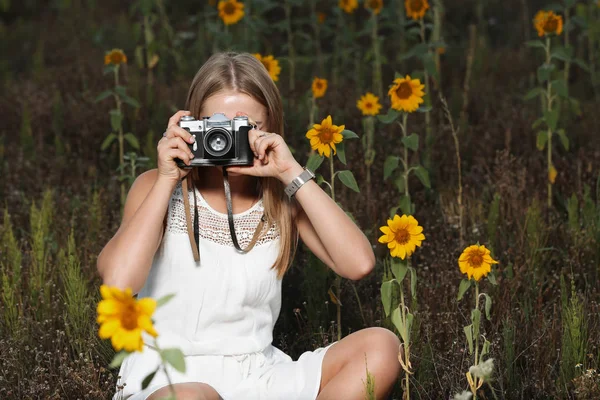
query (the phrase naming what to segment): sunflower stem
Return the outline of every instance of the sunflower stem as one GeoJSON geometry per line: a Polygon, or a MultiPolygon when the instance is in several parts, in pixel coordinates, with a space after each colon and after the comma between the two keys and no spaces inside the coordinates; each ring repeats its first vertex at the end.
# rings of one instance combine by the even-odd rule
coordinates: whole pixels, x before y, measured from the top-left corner
{"type": "MultiPolygon", "coordinates": [[[[410,333],[408,329],[407,319],[406,314],[406,308],[404,299],[403,286],[403,281],[399,282],[401,299],[401,315],[404,334],[403,336],[407,339],[403,346],[404,352],[405,378],[405,393],[404,400],[410,400],[409,370],[408,372],[410,353],[409,355],[410,337],[410,333]]],[[[410,267],[410,257],[407,260],[407,266],[410,267]]]]}
{"type": "MultiPolygon", "coordinates": [[[[547,136],[547,154],[548,184],[548,195],[547,204],[548,208],[552,208],[552,183],[548,176],[550,172],[553,167],[552,160],[552,136],[553,132],[550,126],[548,126],[547,136]]],[[[552,87],[551,81],[549,78],[547,81],[547,110],[549,115],[552,111],[552,102],[553,98],[551,93],[552,87]]],[[[546,64],[550,66],[551,60],[551,52],[550,54],[551,44],[550,38],[551,37],[547,36],[545,50],[546,48],[546,64]]]]}
{"type": "MultiPolygon", "coordinates": [[[[119,154],[119,162],[121,173],[124,173],[125,169],[124,160],[124,137],[122,123],[122,117],[121,115],[118,132],[119,154]]],[[[118,63],[114,69],[114,76],[115,86],[114,97],[119,115],[123,114],[122,113],[122,103],[120,98],[116,89],[119,85],[119,69],[120,65],[118,63]]],[[[120,195],[121,211],[122,213],[125,203],[126,197],[125,188],[125,184],[122,180],[120,187],[120,195]]]]}
{"type": "Polygon", "coordinates": [[[168,383],[169,389],[174,400],[177,398],[176,393],[167,369],[167,364],[166,366],[165,361],[162,355],[162,349],[160,348],[156,339],[154,339],[154,343],[155,347],[154,348],[159,354],[161,358],[161,364],[166,377],[168,383]]]}
{"type": "MultiPolygon", "coordinates": [[[[403,149],[403,160],[402,160],[404,168],[403,176],[404,180],[404,194],[409,200],[409,210],[403,210],[404,213],[408,215],[412,214],[412,208],[410,205],[409,182],[408,182],[410,170],[408,167],[409,163],[408,158],[408,148],[404,144],[403,149]]],[[[408,113],[404,112],[403,115],[402,126],[401,124],[402,129],[403,137],[407,137],[407,121],[408,113]]]]}
{"type": "Polygon", "coordinates": [[[383,98],[383,88],[382,79],[380,45],[379,47],[378,31],[377,14],[371,9],[372,29],[372,42],[374,58],[373,87],[374,86],[380,99],[383,98]]]}
{"type": "MultiPolygon", "coordinates": [[[[424,165],[427,170],[431,171],[431,149],[433,142],[433,136],[431,126],[431,116],[428,111],[425,115],[426,125],[425,146],[424,165]]],[[[423,104],[427,106],[431,105],[431,100],[429,84],[429,77],[428,70],[424,64],[424,80],[426,99],[428,100],[423,104]]],[[[421,35],[422,43],[427,43],[425,35],[425,28],[424,19],[422,18],[420,19],[421,31],[421,35]]],[[[431,51],[428,47],[427,54],[429,55],[431,51]]]]}
{"type": "MultiPolygon", "coordinates": [[[[337,320],[337,341],[341,340],[342,336],[341,317],[341,305],[339,304],[341,297],[341,277],[336,274],[335,282],[336,294],[338,301],[336,302],[337,320]]],[[[331,183],[330,181],[331,189],[331,196],[333,201],[335,202],[335,193],[334,189],[335,175],[334,167],[333,154],[331,154],[329,158],[330,164],[330,169],[331,183]]]]}
{"type": "MultiPolygon", "coordinates": [[[[478,362],[478,347],[479,341],[480,321],[480,317],[477,322],[477,326],[472,327],[475,334],[475,355],[474,364],[476,367],[479,363],[478,362]]],[[[475,282],[476,289],[475,304],[475,309],[479,311],[479,287],[477,279],[475,282]]],[[[477,395],[476,391],[477,390],[473,391],[473,400],[477,400],[477,395]]]]}
{"type": "MultiPolygon", "coordinates": [[[[295,60],[296,56],[294,44],[294,39],[291,20],[291,5],[289,0],[285,0],[285,6],[284,6],[286,18],[286,28],[288,44],[288,52],[289,74],[289,88],[292,93],[295,91],[295,60]]],[[[294,96],[290,96],[290,104],[293,108],[294,102],[294,96]]]]}

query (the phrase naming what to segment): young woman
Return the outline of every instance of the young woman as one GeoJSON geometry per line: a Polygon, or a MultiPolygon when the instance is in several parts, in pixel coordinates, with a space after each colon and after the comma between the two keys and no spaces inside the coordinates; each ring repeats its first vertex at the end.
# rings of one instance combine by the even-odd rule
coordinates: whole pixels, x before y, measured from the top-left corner
{"type": "MultiPolygon", "coordinates": [[[[283,109],[278,89],[261,63],[250,54],[220,53],[211,57],[196,74],[189,91],[185,111],[179,111],[170,118],[167,129],[158,144],[158,168],[141,174],[133,184],[128,195],[120,228],[98,256],[98,269],[105,285],[130,288],[141,297],[157,298],[173,292],[176,297],[154,312],[159,347],[179,347],[185,355],[186,370],[185,375],[169,367],[169,374],[179,399],[271,400],[364,399],[365,356],[369,370],[375,377],[377,398],[386,398],[401,371],[398,359],[399,342],[395,334],[383,328],[369,328],[354,333],[326,347],[303,353],[297,361],[272,345],[273,329],[281,308],[281,280],[292,260],[298,236],[327,266],[346,279],[357,280],[372,272],[375,260],[371,245],[362,232],[313,180],[303,183],[290,200],[283,189],[305,170],[294,158],[283,138],[283,109]],[[190,115],[198,119],[222,112],[230,119],[244,114],[257,127],[249,131],[249,143],[255,157],[253,166],[228,167],[236,234],[242,248],[248,244],[264,213],[266,224],[254,246],[247,254],[234,249],[229,229],[222,171],[221,167],[179,168],[174,160],[179,159],[189,165],[192,155],[187,144],[193,142],[192,136],[178,125],[181,117],[190,115]],[[192,203],[196,198],[199,229],[199,261],[195,261],[188,233],[183,195],[192,203]],[[187,194],[182,191],[182,179],[190,181],[187,194]]],[[[159,365],[159,354],[145,344],[143,352],[134,353],[125,360],[119,372],[124,390],[115,394],[115,399],[158,399],[169,394],[167,377],[160,369],[147,389],[141,390],[142,380],[159,365]]]]}

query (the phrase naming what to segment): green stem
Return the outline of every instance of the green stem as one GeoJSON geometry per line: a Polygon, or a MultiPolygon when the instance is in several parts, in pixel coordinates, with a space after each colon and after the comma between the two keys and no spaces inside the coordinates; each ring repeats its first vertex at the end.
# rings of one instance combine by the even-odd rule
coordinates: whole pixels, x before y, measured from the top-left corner
{"type": "MultiPolygon", "coordinates": [[[[474,365],[476,366],[479,364],[478,359],[478,346],[479,340],[480,322],[481,318],[478,319],[477,326],[472,327],[475,334],[475,361],[474,365]]],[[[476,310],[479,310],[479,286],[477,281],[475,281],[476,288],[475,307],[476,310]]],[[[474,394],[473,392],[473,400],[477,400],[477,395],[476,390],[474,394]]],[[[477,380],[480,378],[475,378],[475,387],[477,387],[477,380]]]]}
{"type": "Polygon", "coordinates": [[[357,300],[358,306],[360,311],[364,326],[367,327],[367,324],[362,307],[362,305],[358,292],[354,283],[352,281],[351,283],[352,287],[354,291],[357,300]]]}
{"type": "MultiPolygon", "coordinates": [[[[123,174],[125,169],[124,160],[124,137],[122,123],[123,116],[122,115],[122,105],[120,97],[116,93],[116,89],[119,85],[119,65],[116,65],[114,71],[115,89],[115,93],[114,97],[116,102],[117,109],[121,117],[121,121],[119,125],[118,133],[119,151],[119,164],[123,174]]],[[[121,205],[121,209],[123,209],[125,203],[126,197],[125,190],[125,186],[124,182],[121,182],[121,193],[120,197],[121,205]]]]}
{"type": "MultiPolygon", "coordinates": [[[[405,146],[403,146],[403,160],[404,170],[403,174],[404,182],[404,194],[409,200],[409,210],[402,210],[407,214],[411,214],[410,204],[409,183],[409,174],[410,170],[408,166],[409,165],[408,156],[408,148],[405,146]]],[[[408,113],[404,112],[403,115],[403,120],[401,125],[403,137],[407,137],[407,121],[408,113]]]]}
{"type": "Polygon", "coordinates": [[[382,77],[381,64],[382,66],[378,34],[377,14],[371,11],[372,25],[372,31],[371,36],[373,49],[374,59],[373,85],[380,99],[384,98],[383,97],[383,90],[382,77]]]}
{"type": "MultiPolygon", "coordinates": [[[[340,303],[341,295],[341,277],[336,274],[335,284],[337,300],[336,304],[337,318],[337,341],[341,340],[342,336],[341,317],[341,307],[340,303]]],[[[334,167],[333,154],[330,154],[329,160],[330,162],[330,169],[331,183],[330,181],[331,189],[331,196],[333,201],[335,202],[335,193],[334,188],[335,178],[334,167]]]]}
{"type": "Polygon", "coordinates": [[[155,338],[154,341],[155,347],[150,346],[158,352],[161,358],[161,364],[166,377],[171,395],[173,399],[177,399],[176,393],[174,388],[165,363],[162,354],[161,350],[157,342],[155,338]]]}
{"type": "MultiPolygon", "coordinates": [[[[433,136],[431,126],[431,113],[425,113],[426,127],[425,146],[424,165],[427,170],[431,171],[431,148],[433,144],[433,136]]],[[[428,106],[430,105],[431,101],[429,82],[429,75],[426,67],[424,65],[424,81],[426,98],[427,100],[424,104],[428,106]]],[[[425,26],[423,18],[420,19],[421,31],[421,37],[422,43],[426,43],[425,30],[425,26]]],[[[427,52],[429,55],[430,51],[428,48],[427,52]]]]}
{"type": "MultiPolygon", "coordinates": [[[[552,165],[552,129],[548,126],[547,137],[547,166],[549,172],[552,165]]],[[[550,77],[548,77],[547,84],[547,89],[546,93],[547,99],[547,110],[549,114],[552,110],[552,86],[551,82],[550,77]]],[[[551,61],[551,55],[550,50],[551,44],[550,37],[546,37],[546,65],[550,65],[551,61]]],[[[552,207],[552,184],[547,176],[548,182],[548,195],[547,204],[549,208],[552,207]]]]}
{"type": "MultiPolygon", "coordinates": [[[[406,313],[406,308],[404,299],[403,286],[403,281],[399,282],[401,299],[401,316],[403,324],[404,336],[407,340],[407,343],[404,343],[404,352],[405,358],[404,363],[407,369],[408,368],[409,362],[410,330],[409,332],[408,327],[406,313]]],[[[405,369],[405,395],[402,399],[409,400],[410,398],[409,373],[405,369]]]]}
{"type": "MultiPolygon", "coordinates": [[[[288,53],[289,75],[289,88],[292,93],[295,89],[295,61],[296,55],[294,45],[294,39],[291,20],[291,5],[289,1],[290,0],[286,0],[284,10],[285,8],[286,22],[286,28],[288,44],[288,53]]],[[[290,105],[293,107],[294,96],[290,96],[290,105]]]]}

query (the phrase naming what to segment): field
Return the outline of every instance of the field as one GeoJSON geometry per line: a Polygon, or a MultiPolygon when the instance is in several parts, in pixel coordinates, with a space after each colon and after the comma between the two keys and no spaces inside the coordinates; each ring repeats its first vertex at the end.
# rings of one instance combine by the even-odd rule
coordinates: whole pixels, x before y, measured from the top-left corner
{"type": "Polygon", "coordinates": [[[228,50],[253,53],[262,58],[284,98],[285,138],[297,161],[316,170],[322,187],[349,213],[371,241],[378,261],[373,273],[358,282],[339,278],[302,245],[283,281],[283,303],[272,344],[294,357],[365,327],[384,326],[396,332],[409,353],[402,361],[404,368],[390,399],[451,399],[465,390],[480,399],[600,399],[600,116],[600,2],[588,0],[532,1],[420,0],[347,1],[243,0],[243,13],[219,16],[217,1],[192,1],[2,0],[0,12],[0,200],[0,399],[111,399],[119,371],[108,367],[115,354],[110,341],[99,338],[96,317],[101,281],[96,269],[97,255],[118,229],[124,197],[138,174],[156,166],[157,145],[171,115],[184,107],[188,86],[199,68],[213,52],[228,50]],[[380,240],[389,217],[412,214],[426,237],[412,254],[394,256],[380,240]],[[335,156],[312,150],[306,132],[329,116],[347,130],[335,156]],[[497,263],[482,278],[461,272],[458,259],[472,245],[483,245],[497,263]],[[492,371],[477,372],[489,358],[494,360],[492,371]]]}

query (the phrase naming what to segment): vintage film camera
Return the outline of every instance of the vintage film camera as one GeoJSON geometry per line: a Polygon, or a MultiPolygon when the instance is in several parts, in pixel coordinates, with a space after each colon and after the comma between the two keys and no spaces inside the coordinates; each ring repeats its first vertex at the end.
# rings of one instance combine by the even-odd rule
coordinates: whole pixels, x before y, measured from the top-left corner
{"type": "Polygon", "coordinates": [[[253,165],[253,153],[250,148],[248,138],[248,133],[254,126],[250,124],[246,116],[238,116],[231,120],[222,113],[216,113],[209,117],[203,117],[200,121],[190,116],[184,116],[180,119],[179,126],[194,136],[196,142],[187,145],[195,156],[191,161],[190,167],[186,165],[182,160],[176,159],[176,163],[180,168],[189,169],[193,167],[212,166],[253,165]]]}

